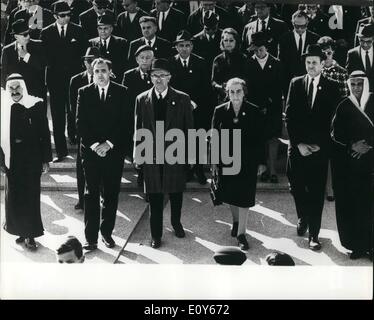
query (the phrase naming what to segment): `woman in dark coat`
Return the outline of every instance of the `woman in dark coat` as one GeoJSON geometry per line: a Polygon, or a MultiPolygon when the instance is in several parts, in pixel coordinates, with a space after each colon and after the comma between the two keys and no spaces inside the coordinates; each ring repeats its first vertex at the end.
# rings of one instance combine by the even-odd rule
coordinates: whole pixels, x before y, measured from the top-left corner
{"type": "Polygon", "coordinates": [[[50,135],[47,119],[43,107],[42,99],[28,95],[24,79],[18,74],[13,74],[8,77],[6,90],[2,95],[1,114],[2,118],[1,127],[1,145],[3,154],[2,171],[6,171],[5,200],[5,221],[4,228],[8,233],[19,236],[15,242],[24,243],[28,249],[33,250],[37,248],[34,238],[43,235],[43,227],[40,208],[40,182],[41,172],[48,172],[48,163],[52,160],[50,135]]]}
{"type": "Polygon", "coordinates": [[[263,116],[257,106],[244,100],[246,89],[246,85],[244,80],[238,78],[234,78],[227,81],[226,90],[230,101],[216,107],[212,121],[212,129],[217,129],[221,139],[222,129],[230,129],[230,142],[233,142],[233,129],[237,129],[241,130],[240,150],[233,148],[233,143],[229,144],[230,155],[236,156],[240,157],[241,165],[239,173],[232,175],[225,175],[223,170],[233,164],[225,165],[222,162],[218,165],[212,165],[213,174],[218,174],[222,197],[222,201],[230,205],[233,221],[233,227],[231,231],[231,235],[237,238],[239,246],[243,250],[248,250],[249,246],[245,236],[249,208],[255,205],[255,200],[257,176],[260,160],[263,156],[264,122],[263,116]]]}
{"type": "Polygon", "coordinates": [[[225,28],[222,32],[220,47],[221,47],[222,53],[216,57],[213,62],[212,73],[212,85],[217,94],[218,103],[224,102],[226,97],[226,83],[230,78],[238,77],[246,81],[248,76],[247,65],[247,56],[240,51],[240,38],[237,32],[232,28],[225,28]]]}
{"type": "Polygon", "coordinates": [[[335,142],[334,147],[334,154],[332,163],[333,175],[333,182],[336,205],[336,216],[339,235],[341,244],[352,251],[350,259],[358,259],[368,254],[372,255],[373,245],[372,231],[373,225],[373,198],[374,148],[374,93],[369,93],[368,79],[363,71],[353,71],[350,76],[348,82],[351,95],[343,100],[337,108],[332,124],[332,137],[335,142]]]}
{"type": "Polygon", "coordinates": [[[280,85],[282,78],[281,64],[279,60],[268,53],[269,39],[268,35],[263,32],[252,33],[250,50],[254,51],[253,56],[248,59],[248,100],[253,103],[259,106],[265,117],[265,136],[266,140],[265,145],[267,165],[267,171],[261,175],[261,181],[265,182],[269,180],[273,183],[278,183],[278,177],[275,169],[279,143],[278,139],[282,133],[282,110],[283,106],[282,99],[282,89],[280,85]]]}

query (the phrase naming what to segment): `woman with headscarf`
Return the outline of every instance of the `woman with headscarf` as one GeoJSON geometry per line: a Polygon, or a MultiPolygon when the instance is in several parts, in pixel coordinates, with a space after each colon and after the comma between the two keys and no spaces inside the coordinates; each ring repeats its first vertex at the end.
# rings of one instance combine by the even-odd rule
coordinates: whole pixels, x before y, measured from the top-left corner
{"type": "Polygon", "coordinates": [[[332,165],[333,173],[333,182],[336,205],[336,217],[340,241],[343,246],[352,251],[349,259],[357,259],[370,254],[372,259],[373,241],[372,237],[373,217],[373,204],[374,142],[374,94],[369,93],[368,79],[363,71],[353,71],[350,75],[348,81],[350,95],[339,104],[332,122],[332,137],[335,142],[332,165]]]}
{"type": "Polygon", "coordinates": [[[27,248],[34,251],[37,247],[34,238],[43,235],[43,227],[40,208],[40,182],[41,172],[48,172],[48,164],[52,159],[50,134],[47,119],[43,107],[43,99],[29,95],[23,77],[18,74],[12,74],[7,78],[6,87],[1,96],[1,132],[2,172],[6,172],[5,193],[5,221],[4,228],[8,233],[19,236],[15,241],[19,244],[24,242],[27,248]]]}
{"type": "Polygon", "coordinates": [[[215,57],[213,63],[211,80],[213,88],[217,94],[218,103],[224,102],[226,97],[226,83],[230,78],[238,77],[247,81],[248,74],[247,59],[246,55],[240,51],[240,37],[236,30],[232,28],[227,28],[222,31],[220,46],[222,53],[215,57]]]}
{"type": "MultiPolygon", "coordinates": [[[[246,239],[246,230],[249,208],[255,205],[256,186],[258,171],[262,171],[264,166],[259,164],[263,158],[264,150],[264,117],[259,107],[245,100],[247,88],[244,80],[237,78],[233,78],[227,81],[226,88],[227,94],[229,101],[216,107],[214,113],[212,121],[213,136],[217,130],[220,137],[224,129],[232,135],[234,130],[237,129],[241,131],[240,149],[236,148],[234,143],[229,143],[229,154],[235,156],[240,157],[240,171],[235,175],[223,174],[226,165],[222,163],[212,165],[212,172],[214,176],[218,175],[220,187],[221,201],[229,205],[233,220],[233,224],[231,232],[231,236],[237,238],[240,249],[245,250],[249,250],[249,245],[246,239]]],[[[231,138],[227,141],[234,141],[231,138]]],[[[214,135],[211,140],[214,141],[214,135]]]]}

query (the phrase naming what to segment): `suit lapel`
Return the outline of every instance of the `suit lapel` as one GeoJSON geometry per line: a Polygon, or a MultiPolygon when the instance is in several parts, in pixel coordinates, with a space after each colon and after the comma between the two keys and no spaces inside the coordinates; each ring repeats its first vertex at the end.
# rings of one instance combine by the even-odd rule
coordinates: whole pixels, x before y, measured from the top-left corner
{"type": "Polygon", "coordinates": [[[152,93],[154,89],[153,86],[148,92],[147,97],[145,100],[145,111],[144,116],[146,115],[151,118],[150,119],[149,123],[150,122],[152,127],[152,131],[155,138],[156,131],[155,128],[155,119],[154,112],[153,97],[152,93]]]}
{"type": "Polygon", "coordinates": [[[170,87],[169,86],[167,97],[166,104],[167,102],[166,111],[166,117],[165,132],[167,131],[170,125],[171,121],[171,119],[175,118],[176,112],[177,112],[175,95],[175,91],[170,87]]]}

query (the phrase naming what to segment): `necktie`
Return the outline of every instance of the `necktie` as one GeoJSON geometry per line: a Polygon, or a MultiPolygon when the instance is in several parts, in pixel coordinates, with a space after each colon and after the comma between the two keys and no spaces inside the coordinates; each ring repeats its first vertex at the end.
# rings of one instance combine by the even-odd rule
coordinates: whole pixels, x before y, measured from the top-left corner
{"type": "Polygon", "coordinates": [[[64,26],[61,26],[61,34],[60,35],[62,39],[65,38],[65,33],[64,26]]]}
{"type": "Polygon", "coordinates": [[[93,81],[93,75],[90,75],[89,78],[89,83],[92,83],[93,81]]]}
{"type": "Polygon", "coordinates": [[[162,27],[164,19],[164,12],[161,12],[160,14],[159,27],[160,31],[162,28],[162,27]]]}
{"type": "Polygon", "coordinates": [[[148,40],[148,45],[151,46],[152,46],[152,44],[151,40],[148,40]]]}
{"type": "Polygon", "coordinates": [[[303,36],[299,35],[299,39],[298,50],[298,55],[300,56],[302,55],[302,51],[303,45],[302,37],[303,36]]]}
{"type": "Polygon", "coordinates": [[[162,100],[162,96],[159,92],[158,94],[158,101],[161,101],[162,100]]]}
{"type": "Polygon", "coordinates": [[[265,20],[262,20],[262,27],[261,31],[265,31],[266,29],[266,24],[265,20]]]}
{"type": "Polygon", "coordinates": [[[314,78],[312,78],[310,83],[309,85],[307,98],[308,104],[309,107],[312,108],[313,100],[314,83],[314,78]]]}
{"type": "Polygon", "coordinates": [[[371,65],[369,56],[369,52],[367,49],[366,53],[365,62],[365,67],[367,75],[369,73],[371,69],[371,65]]]}
{"type": "Polygon", "coordinates": [[[183,60],[183,66],[186,70],[187,68],[187,61],[185,60],[183,60]]]}
{"type": "Polygon", "coordinates": [[[101,102],[105,102],[105,90],[103,87],[101,90],[101,94],[100,98],[101,102]]]}

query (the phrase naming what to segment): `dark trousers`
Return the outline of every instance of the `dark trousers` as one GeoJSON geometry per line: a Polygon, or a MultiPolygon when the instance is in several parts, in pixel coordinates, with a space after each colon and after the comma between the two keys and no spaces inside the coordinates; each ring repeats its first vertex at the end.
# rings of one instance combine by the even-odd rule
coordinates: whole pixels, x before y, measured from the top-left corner
{"type": "MultiPolygon", "coordinates": [[[[150,222],[151,234],[152,238],[161,238],[163,229],[163,209],[164,193],[149,193],[150,213],[150,222]]],[[[173,227],[177,227],[180,225],[181,211],[183,199],[183,192],[178,193],[169,193],[170,204],[171,208],[171,224],[173,227]]]]}
{"type": "Polygon", "coordinates": [[[106,157],[102,158],[90,150],[82,150],[82,161],[86,183],[84,198],[84,206],[85,236],[88,243],[97,243],[99,229],[103,236],[111,236],[115,223],[116,213],[118,205],[118,199],[124,162],[123,157],[111,150],[106,157]],[[101,214],[101,224],[100,221],[100,194],[103,199],[101,214]]]}
{"type": "Polygon", "coordinates": [[[298,218],[301,219],[302,223],[308,224],[309,228],[309,237],[318,237],[321,225],[321,220],[324,203],[324,196],[327,177],[328,159],[327,155],[320,151],[306,157],[301,156],[298,150],[293,150],[289,156],[287,166],[287,174],[290,184],[291,192],[294,198],[298,218]]]}
{"type": "Polygon", "coordinates": [[[70,79],[67,75],[63,75],[59,78],[53,78],[48,81],[48,87],[50,95],[50,104],[52,120],[54,141],[57,155],[59,157],[65,157],[68,153],[66,139],[65,135],[66,121],[67,113],[69,109],[69,83],[70,79]]]}
{"type": "Polygon", "coordinates": [[[82,162],[81,152],[80,149],[80,139],[78,139],[77,157],[76,160],[76,171],[77,183],[78,195],[79,203],[83,204],[84,202],[84,197],[85,179],[84,172],[82,162]]]}

